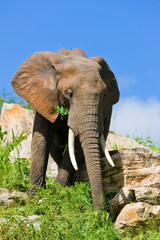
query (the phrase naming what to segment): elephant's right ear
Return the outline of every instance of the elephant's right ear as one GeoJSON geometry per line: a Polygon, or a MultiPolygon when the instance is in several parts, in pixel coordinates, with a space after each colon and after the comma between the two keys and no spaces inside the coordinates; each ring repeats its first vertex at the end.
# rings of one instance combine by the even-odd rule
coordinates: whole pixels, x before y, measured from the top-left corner
{"type": "Polygon", "coordinates": [[[103,60],[105,59],[99,56],[94,57],[90,58],[95,61],[100,65],[102,69],[102,74],[101,72],[102,78],[104,82],[107,86],[108,90],[107,91],[107,95],[111,102],[113,104],[117,103],[119,100],[119,95],[120,95],[117,82],[115,77],[109,66],[105,60],[103,60]]]}
{"type": "Polygon", "coordinates": [[[51,122],[53,122],[57,119],[58,115],[54,108],[55,106],[59,104],[57,87],[57,74],[54,66],[58,63],[59,57],[56,53],[48,52],[37,52],[27,59],[20,67],[14,76],[11,81],[13,88],[17,94],[24,98],[28,102],[32,105],[34,109],[51,122]]]}

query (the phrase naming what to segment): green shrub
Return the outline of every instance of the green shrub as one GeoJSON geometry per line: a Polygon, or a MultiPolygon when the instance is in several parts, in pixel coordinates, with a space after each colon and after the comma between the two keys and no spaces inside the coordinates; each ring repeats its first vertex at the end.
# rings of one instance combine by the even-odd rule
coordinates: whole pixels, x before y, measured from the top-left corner
{"type": "Polygon", "coordinates": [[[18,144],[26,138],[25,133],[26,132],[22,132],[19,136],[15,136],[13,132],[12,133],[12,142],[4,142],[3,139],[4,135],[5,137],[6,132],[2,132],[1,127],[0,128],[0,187],[6,188],[5,187],[13,189],[22,190],[27,190],[28,188],[26,184],[27,183],[28,185],[29,179],[29,161],[30,160],[17,158],[12,164],[11,160],[9,158],[9,154],[15,149],[16,149],[18,154],[18,144]]]}
{"type": "Polygon", "coordinates": [[[158,143],[153,142],[151,139],[151,137],[148,137],[145,139],[138,137],[136,137],[135,140],[137,142],[140,144],[144,145],[146,147],[150,148],[152,150],[156,151],[160,151],[160,146],[158,146],[158,143]]]}

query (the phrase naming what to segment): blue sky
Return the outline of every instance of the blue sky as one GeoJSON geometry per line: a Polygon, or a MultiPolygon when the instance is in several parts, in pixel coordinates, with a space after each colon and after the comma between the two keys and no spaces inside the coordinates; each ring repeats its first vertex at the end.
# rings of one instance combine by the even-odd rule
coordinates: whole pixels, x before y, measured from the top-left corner
{"type": "Polygon", "coordinates": [[[61,48],[73,48],[78,47],[83,49],[88,56],[95,56],[99,55],[104,57],[110,66],[116,77],[119,85],[121,95],[121,99],[115,108],[115,115],[112,128],[119,133],[126,134],[123,129],[123,122],[130,122],[129,130],[130,136],[136,133],[134,125],[137,118],[136,129],[140,128],[144,124],[138,125],[140,121],[145,122],[149,121],[147,128],[150,130],[144,130],[137,133],[143,136],[150,135],[157,140],[153,132],[160,131],[159,123],[151,130],[150,126],[154,124],[155,115],[157,116],[156,121],[160,120],[160,16],[160,0],[136,0],[132,1],[126,0],[80,0],[82,1],[64,0],[7,0],[5,1],[0,1],[0,75],[1,91],[13,92],[10,81],[20,65],[31,55],[37,51],[56,51],[61,48]],[[137,113],[137,104],[141,107],[141,119],[137,113]],[[127,112],[131,112],[129,116],[137,116],[133,122],[133,117],[128,116],[127,112]],[[122,124],[117,128],[119,123],[121,118],[122,124]],[[122,115],[122,108],[126,108],[122,115]]]}

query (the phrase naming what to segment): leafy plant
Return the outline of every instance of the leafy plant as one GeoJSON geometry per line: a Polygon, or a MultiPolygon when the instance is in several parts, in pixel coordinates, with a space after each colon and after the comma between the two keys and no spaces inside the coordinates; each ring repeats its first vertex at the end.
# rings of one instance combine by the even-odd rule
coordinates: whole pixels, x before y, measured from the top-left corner
{"type": "Polygon", "coordinates": [[[6,187],[19,190],[27,190],[29,186],[26,186],[26,182],[28,185],[29,179],[29,166],[30,162],[25,159],[18,158],[12,163],[9,157],[10,153],[15,149],[17,150],[17,153],[19,153],[18,144],[26,138],[25,132],[24,131],[19,135],[15,136],[13,131],[12,134],[12,142],[5,142],[4,143],[3,138],[6,133],[7,132],[2,132],[1,127],[0,128],[0,137],[1,135],[0,142],[0,187],[6,187]]]}
{"type": "Polygon", "coordinates": [[[135,140],[137,142],[140,144],[144,145],[146,147],[150,148],[152,150],[156,151],[160,151],[160,146],[158,146],[158,144],[152,141],[151,138],[152,137],[146,137],[148,138],[144,139],[140,137],[136,137],[135,140]]]}
{"type": "Polygon", "coordinates": [[[116,150],[120,149],[124,147],[123,145],[119,145],[119,147],[114,141],[112,148],[112,149],[116,150]]]}
{"type": "Polygon", "coordinates": [[[7,133],[6,131],[4,132],[2,132],[2,129],[0,125],[0,139],[3,140],[4,135],[8,134],[7,133]]]}
{"type": "Polygon", "coordinates": [[[56,105],[55,106],[54,108],[60,115],[65,116],[69,114],[69,109],[67,108],[60,107],[56,105]]]}

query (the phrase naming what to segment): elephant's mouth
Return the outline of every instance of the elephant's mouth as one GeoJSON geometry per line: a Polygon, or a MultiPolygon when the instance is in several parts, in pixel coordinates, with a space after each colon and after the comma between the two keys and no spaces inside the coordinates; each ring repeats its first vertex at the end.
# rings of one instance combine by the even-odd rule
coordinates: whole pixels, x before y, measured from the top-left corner
{"type": "MultiPolygon", "coordinates": [[[[76,161],[74,149],[74,132],[70,129],[72,128],[69,128],[68,141],[69,154],[71,161],[71,162],[73,166],[76,171],[78,170],[78,166],[76,161]]],[[[107,149],[106,143],[105,140],[103,133],[102,133],[99,139],[101,146],[106,158],[111,166],[113,167],[115,166],[107,149]]]]}

